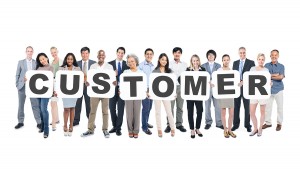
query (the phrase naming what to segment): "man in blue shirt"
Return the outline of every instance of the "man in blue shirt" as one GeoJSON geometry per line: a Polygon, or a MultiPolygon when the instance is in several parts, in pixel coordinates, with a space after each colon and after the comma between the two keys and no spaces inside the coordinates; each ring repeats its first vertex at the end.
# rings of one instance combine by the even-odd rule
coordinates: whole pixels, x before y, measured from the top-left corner
{"type": "Polygon", "coordinates": [[[271,95],[266,106],[266,112],[265,123],[262,128],[265,129],[272,126],[272,122],[271,118],[272,112],[274,98],[277,104],[277,124],[276,131],[280,131],[282,126],[283,116],[283,94],[284,86],[283,81],[282,81],[285,76],[285,70],[284,65],[279,63],[278,61],[279,55],[279,50],[275,49],[271,51],[271,62],[266,64],[265,65],[265,66],[269,71],[271,75],[272,84],[271,91],[271,95]]]}
{"type": "Polygon", "coordinates": [[[150,111],[151,111],[153,100],[149,99],[149,79],[150,75],[154,69],[155,68],[152,62],[152,60],[154,53],[152,49],[151,48],[147,48],[145,51],[145,61],[141,62],[139,65],[139,69],[145,73],[147,77],[147,97],[143,100],[142,101],[142,129],[146,134],[150,135],[153,133],[148,129],[154,127],[152,125],[148,123],[150,111]]]}

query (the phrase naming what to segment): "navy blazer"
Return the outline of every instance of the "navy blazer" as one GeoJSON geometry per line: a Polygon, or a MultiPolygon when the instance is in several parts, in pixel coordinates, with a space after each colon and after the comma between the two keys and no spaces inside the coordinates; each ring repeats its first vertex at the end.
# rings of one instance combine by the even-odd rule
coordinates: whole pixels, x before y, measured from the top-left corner
{"type": "MultiPolygon", "coordinates": [[[[122,63],[122,69],[121,73],[125,72],[124,71],[124,70],[129,69],[128,64],[127,66],[126,61],[123,60],[122,63]]],[[[113,61],[107,62],[113,66],[113,70],[117,70],[116,65],[116,60],[111,60],[113,61]]],[[[117,80],[117,75],[116,78],[117,80]]]]}
{"type": "MultiPolygon", "coordinates": [[[[255,66],[255,64],[253,60],[250,60],[246,58],[243,68],[242,73],[243,74],[245,73],[243,72],[250,71],[251,67],[255,66]]],[[[235,61],[234,60],[233,66],[233,70],[235,70],[239,71],[240,59],[235,61]]]]}

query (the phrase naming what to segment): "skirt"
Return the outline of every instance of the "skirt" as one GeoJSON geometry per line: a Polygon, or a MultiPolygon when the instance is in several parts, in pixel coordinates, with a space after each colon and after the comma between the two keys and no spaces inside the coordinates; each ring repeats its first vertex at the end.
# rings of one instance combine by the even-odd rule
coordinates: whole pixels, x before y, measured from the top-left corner
{"type": "Polygon", "coordinates": [[[77,98],[62,98],[63,102],[64,109],[65,108],[71,108],[75,107],[77,100],[77,98]]]}
{"type": "Polygon", "coordinates": [[[218,101],[221,109],[222,108],[234,108],[234,99],[233,98],[230,98],[226,99],[218,99],[218,101]]]}

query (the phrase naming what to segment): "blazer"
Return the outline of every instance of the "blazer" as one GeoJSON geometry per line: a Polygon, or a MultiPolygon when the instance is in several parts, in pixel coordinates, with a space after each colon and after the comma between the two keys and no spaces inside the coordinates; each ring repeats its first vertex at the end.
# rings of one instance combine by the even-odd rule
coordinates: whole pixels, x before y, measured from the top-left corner
{"type": "MultiPolygon", "coordinates": [[[[18,63],[16,74],[16,86],[19,91],[25,84],[25,77],[27,70],[27,60],[25,59],[21,60],[18,63]]],[[[33,58],[32,60],[32,69],[35,70],[36,66],[36,62],[33,58]]]]}
{"type": "MultiPolygon", "coordinates": [[[[129,69],[128,64],[127,66],[126,61],[123,60],[122,63],[122,68],[121,73],[125,72],[123,71],[129,69]]],[[[111,60],[113,61],[107,62],[113,66],[113,69],[114,71],[117,70],[116,65],[116,60],[111,60]]],[[[117,80],[117,75],[116,78],[117,80]]]]}
{"type": "MultiPolygon", "coordinates": [[[[250,60],[246,58],[245,62],[243,67],[242,74],[247,71],[250,71],[251,67],[255,66],[255,64],[253,60],[250,60]]],[[[239,71],[240,59],[235,61],[234,60],[233,67],[232,69],[235,70],[239,71]]]]}
{"type": "MultiPolygon", "coordinates": [[[[97,62],[93,60],[91,60],[89,58],[88,66],[88,70],[89,70],[91,65],[97,62]]],[[[82,63],[84,61],[81,60],[77,62],[80,69],[83,70],[82,63]]]]}
{"type": "Polygon", "coordinates": [[[213,72],[219,70],[217,69],[221,68],[221,65],[218,63],[214,62],[213,68],[212,71],[210,69],[209,62],[207,62],[201,65],[201,67],[205,68],[205,69],[210,75],[210,81],[212,78],[212,74],[213,72]]]}

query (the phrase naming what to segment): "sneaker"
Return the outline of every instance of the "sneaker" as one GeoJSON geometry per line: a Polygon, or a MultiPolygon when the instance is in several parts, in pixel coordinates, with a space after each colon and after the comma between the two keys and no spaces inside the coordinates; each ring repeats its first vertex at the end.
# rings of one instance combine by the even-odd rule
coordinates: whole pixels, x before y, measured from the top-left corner
{"type": "Polygon", "coordinates": [[[109,138],[110,136],[109,132],[106,130],[104,130],[103,133],[105,138],[109,138]]]}
{"type": "Polygon", "coordinates": [[[88,131],[83,133],[82,132],[81,137],[85,137],[93,135],[94,133],[90,131],[88,131]]]}

